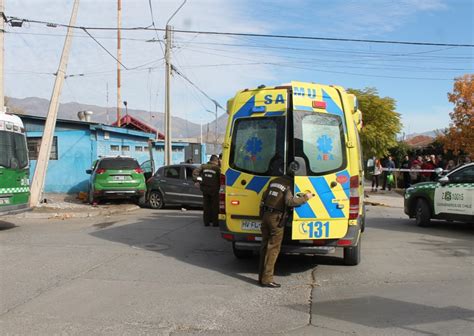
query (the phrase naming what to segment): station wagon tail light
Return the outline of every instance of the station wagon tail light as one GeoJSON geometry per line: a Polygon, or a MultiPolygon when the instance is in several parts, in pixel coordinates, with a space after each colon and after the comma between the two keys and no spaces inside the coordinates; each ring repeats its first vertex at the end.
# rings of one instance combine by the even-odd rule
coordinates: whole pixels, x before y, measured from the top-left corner
{"type": "Polygon", "coordinates": [[[106,169],[100,168],[101,169],[97,169],[96,174],[100,174],[98,175],[105,173],[106,171],[106,169]]]}
{"type": "Polygon", "coordinates": [[[326,109],[327,104],[326,103],[325,101],[312,101],[312,107],[315,108],[322,109],[326,109]]]}
{"type": "Polygon", "coordinates": [[[352,220],[357,219],[359,215],[359,205],[360,201],[359,194],[359,177],[357,176],[351,176],[350,181],[350,189],[349,210],[349,219],[352,220]]]}
{"type": "Polygon", "coordinates": [[[140,168],[136,168],[134,171],[137,173],[141,174],[145,172],[140,168]]]}
{"type": "Polygon", "coordinates": [[[225,195],[225,190],[226,178],[224,174],[221,174],[220,177],[220,181],[219,200],[219,214],[225,214],[225,204],[226,200],[225,195]]]}

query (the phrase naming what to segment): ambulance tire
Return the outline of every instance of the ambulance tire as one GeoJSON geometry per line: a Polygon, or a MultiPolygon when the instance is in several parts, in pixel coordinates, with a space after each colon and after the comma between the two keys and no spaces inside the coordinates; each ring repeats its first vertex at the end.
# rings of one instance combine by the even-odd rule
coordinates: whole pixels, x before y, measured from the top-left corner
{"type": "Polygon", "coordinates": [[[429,206],[425,199],[419,198],[417,201],[415,209],[415,216],[416,224],[421,227],[426,227],[430,225],[430,217],[431,215],[429,206]]]}
{"type": "Polygon", "coordinates": [[[247,259],[252,257],[253,256],[253,252],[250,250],[246,250],[238,249],[233,241],[232,246],[234,256],[238,259],[247,259]]]}
{"type": "Polygon", "coordinates": [[[348,266],[355,266],[359,264],[361,259],[361,239],[359,239],[358,245],[349,247],[345,247],[343,252],[344,264],[348,266]]]}
{"type": "Polygon", "coordinates": [[[361,218],[361,232],[364,232],[365,230],[365,225],[366,213],[366,209],[364,204],[363,206],[363,210],[361,218]]]}

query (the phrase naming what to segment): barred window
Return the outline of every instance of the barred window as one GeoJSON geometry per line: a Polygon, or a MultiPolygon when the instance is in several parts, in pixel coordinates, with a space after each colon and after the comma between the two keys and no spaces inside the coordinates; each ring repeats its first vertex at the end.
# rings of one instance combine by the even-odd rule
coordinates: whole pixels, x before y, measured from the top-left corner
{"type": "MultiPolygon", "coordinates": [[[[27,143],[29,155],[29,159],[32,160],[36,160],[38,159],[41,143],[42,137],[28,137],[27,139],[27,143]]],[[[51,148],[50,156],[49,160],[58,160],[58,147],[57,136],[54,136],[51,148]]]]}

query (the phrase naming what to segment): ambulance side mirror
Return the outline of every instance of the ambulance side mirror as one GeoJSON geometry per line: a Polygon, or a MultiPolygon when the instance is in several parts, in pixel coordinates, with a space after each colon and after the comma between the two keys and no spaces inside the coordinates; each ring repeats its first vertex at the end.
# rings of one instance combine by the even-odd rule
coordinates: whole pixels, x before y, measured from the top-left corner
{"type": "Polygon", "coordinates": [[[306,175],[306,165],[305,160],[301,157],[295,157],[295,160],[289,163],[288,167],[288,171],[289,175],[296,176],[301,176],[306,175]]]}

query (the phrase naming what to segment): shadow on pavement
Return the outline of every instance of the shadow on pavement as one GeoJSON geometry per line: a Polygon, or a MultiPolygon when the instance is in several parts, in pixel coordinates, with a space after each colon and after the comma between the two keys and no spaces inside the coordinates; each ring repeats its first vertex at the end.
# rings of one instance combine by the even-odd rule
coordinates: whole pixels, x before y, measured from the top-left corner
{"type": "MultiPolygon", "coordinates": [[[[317,316],[322,316],[370,327],[382,329],[396,327],[428,334],[431,334],[408,326],[460,319],[462,320],[471,321],[474,316],[474,311],[469,309],[453,306],[439,308],[426,305],[374,296],[364,296],[366,297],[318,302],[314,303],[313,308],[313,314],[317,316]]],[[[302,311],[307,311],[307,306],[301,305],[291,307],[294,309],[302,311]]]]}
{"type": "Polygon", "coordinates": [[[17,227],[14,223],[4,221],[0,221],[0,231],[7,230],[17,227]]]}
{"type": "MultiPolygon", "coordinates": [[[[120,243],[136,248],[152,251],[198,267],[221,273],[252,284],[256,284],[259,260],[258,255],[248,259],[236,259],[233,254],[231,244],[222,239],[218,228],[202,226],[201,212],[181,211],[171,211],[166,212],[156,211],[134,223],[130,224],[109,227],[108,223],[95,227],[104,228],[89,234],[98,238],[120,243]],[[180,221],[173,221],[174,218],[180,218],[180,221]],[[182,219],[187,216],[189,220],[182,219]]],[[[342,261],[338,258],[294,255],[280,256],[275,269],[275,276],[288,276],[294,273],[300,273],[315,268],[318,264],[341,265],[342,261]]]]}

